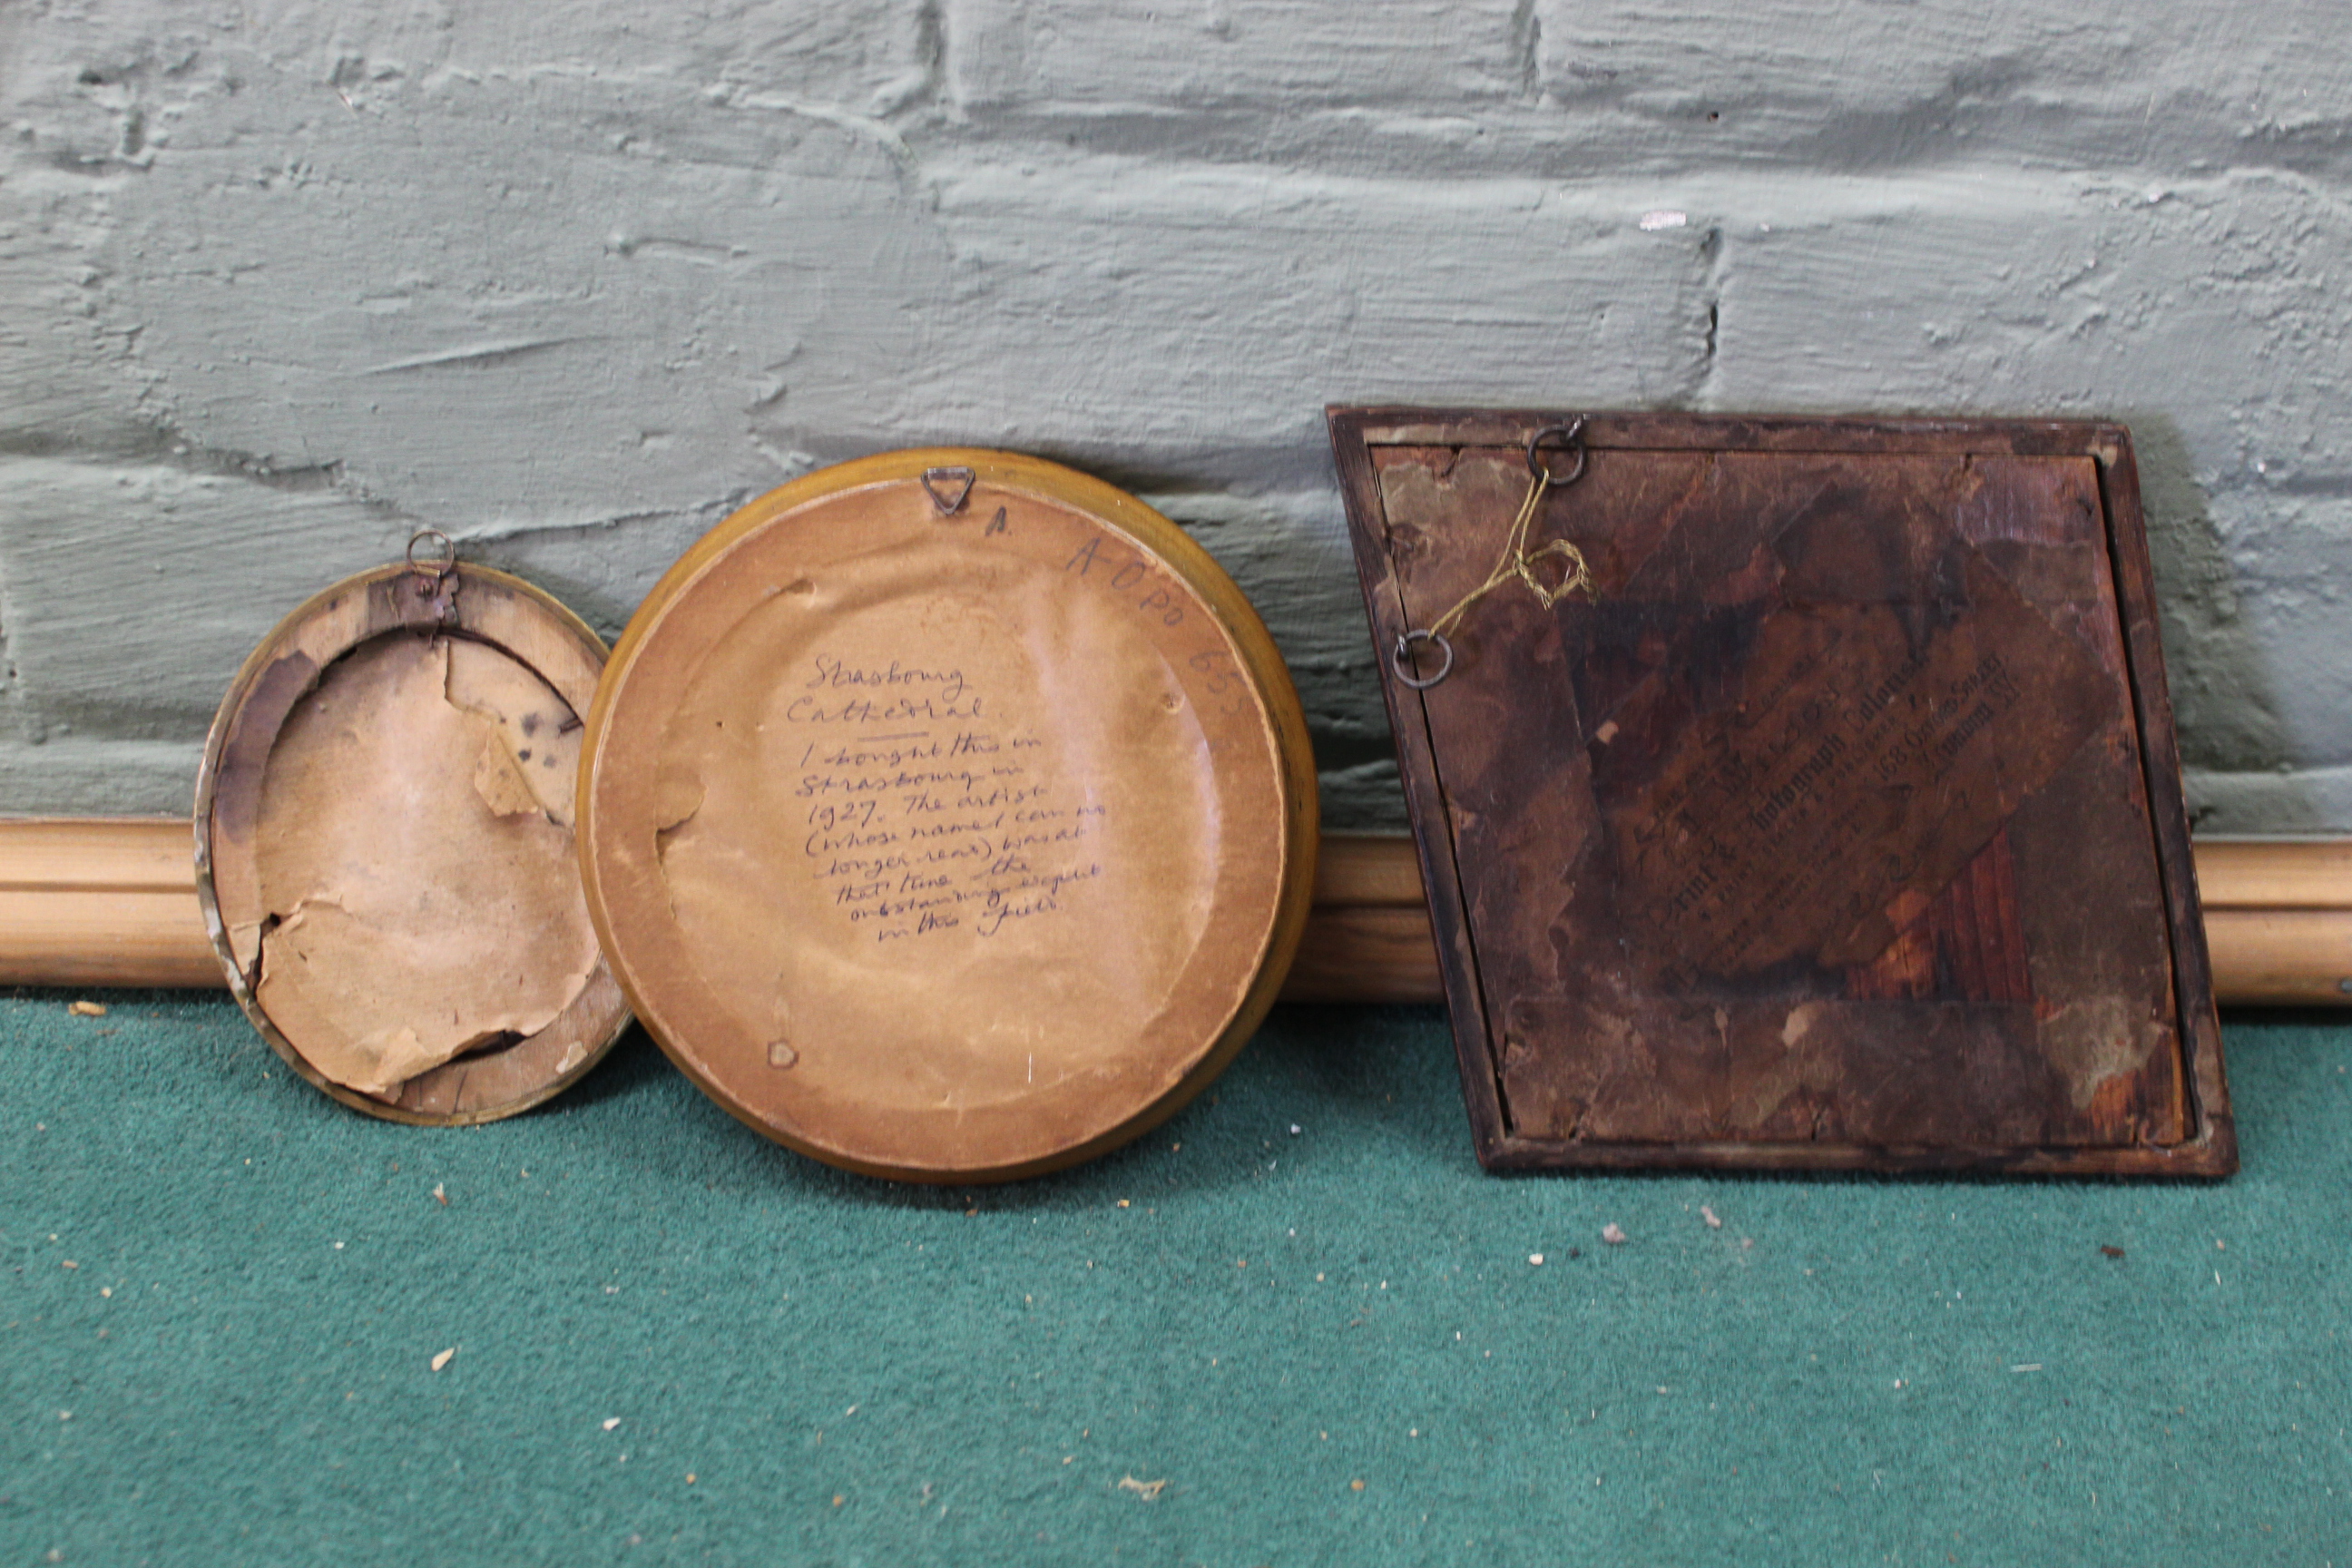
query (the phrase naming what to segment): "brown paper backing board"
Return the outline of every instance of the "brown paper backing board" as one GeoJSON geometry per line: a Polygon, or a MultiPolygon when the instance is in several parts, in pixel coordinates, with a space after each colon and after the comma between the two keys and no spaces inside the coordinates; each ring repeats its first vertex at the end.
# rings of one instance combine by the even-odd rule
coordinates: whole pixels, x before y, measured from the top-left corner
{"type": "Polygon", "coordinates": [[[688,552],[649,595],[615,651],[589,720],[580,808],[583,874],[599,934],[639,1016],[679,1068],[740,1121],[801,1152],[864,1173],[934,1183],[1005,1180],[1067,1165],[1136,1136],[1179,1109],[1229,1061],[1272,1003],[1303,927],[1311,893],[1317,795],[1304,722],[1280,658],[1233,583],[1174,525],[1116,489],[1050,463],[986,450],[940,449],[878,456],[812,474],[744,508],[688,552]]]}
{"type": "Polygon", "coordinates": [[[590,1070],[630,1023],[625,1000],[600,955],[577,879],[572,818],[582,719],[604,660],[602,641],[558,602],[517,578],[468,564],[440,574],[392,564],[346,580],[313,597],[278,626],[237,673],[208,737],[195,805],[197,890],[207,931],[236,999],[268,1042],[305,1079],[344,1104],[390,1121],[462,1125],[509,1116],[547,1100],[590,1070]]]}
{"type": "Polygon", "coordinates": [[[1391,651],[1486,579],[1528,486],[1528,440],[1577,416],[1538,411],[1332,408],[1329,422],[1424,878],[1478,1156],[1491,1169],[1648,1166],[2227,1175],[2236,1158],[2129,438],[2118,426],[2073,422],[1872,421],[1595,413],[1586,426],[1583,477],[1546,493],[1528,542],[1570,541],[1591,563],[1594,592],[1545,605],[1517,584],[1482,598],[1454,629],[1452,671],[1426,691],[1398,679],[1391,651]]]}

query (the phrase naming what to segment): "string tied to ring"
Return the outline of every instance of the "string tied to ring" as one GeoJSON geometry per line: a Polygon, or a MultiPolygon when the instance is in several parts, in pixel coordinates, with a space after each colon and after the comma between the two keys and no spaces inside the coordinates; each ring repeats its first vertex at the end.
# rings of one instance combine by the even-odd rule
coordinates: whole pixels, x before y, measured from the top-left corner
{"type": "Polygon", "coordinates": [[[1491,592],[1515,582],[1522,584],[1546,610],[1574,592],[1597,599],[1589,563],[1576,544],[1559,538],[1530,551],[1526,543],[1547,491],[1574,484],[1586,469],[1585,419],[1580,416],[1567,424],[1546,426],[1529,437],[1524,452],[1531,480],[1497,563],[1484,581],[1427,627],[1402,632],[1391,650],[1391,663],[1400,680],[1415,690],[1427,690],[1447,679],[1455,656],[1447,635],[1456,629],[1471,607],[1491,592]],[[1557,442],[1555,448],[1573,453],[1573,464],[1564,472],[1554,472],[1541,455],[1548,442],[1557,442]],[[1433,646],[1442,657],[1436,671],[1424,677],[1419,670],[1415,650],[1422,645],[1433,646]],[[1549,556],[1560,560],[1564,574],[1555,584],[1547,585],[1536,573],[1535,566],[1549,556]]]}

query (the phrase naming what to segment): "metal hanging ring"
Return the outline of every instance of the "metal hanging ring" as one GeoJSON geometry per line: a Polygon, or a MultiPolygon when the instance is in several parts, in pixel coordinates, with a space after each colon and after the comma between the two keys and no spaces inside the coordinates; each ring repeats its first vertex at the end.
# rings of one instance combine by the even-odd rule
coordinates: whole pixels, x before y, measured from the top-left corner
{"type": "Polygon", "coordinates": [[[406,563],[413,573],[436,584],[456,569],[457,551],[453,541],[440,530],[426,528],[414,533],[407,544],[406,563]],[[418,560],[418,546],[429,541],[437,541],[440,547],[439,559],[418,560]]]}
{"type": "Polygon", "coordinates": [[[976,481],[976,472],[971,467],[958,465],[928,468],[920,475],[920,484],[940,517],[950,517],[963,508],[976,481]]]}
{"type": "Polygon", "coordinates": [[[1430,630],[1409,630],[1400,635],[1391,651],[1392,667],[1399,679],[1405,685],[1416,690],[1427,690],[1448,678],[1454,660],[1454,651],[1449,641],[1442,634],[1430,630]],[[1435,673],[1424,677],[1419,674],[1413,646],[1418,643],[1434,645],[1444,656],[1435,673]]]}
{"type": "Polygon", "coordinates": [[[1584,436],[1587,421],[1582,416],[1567,424],[1549,426],[1537,431],[1529,437],[1525,448],[1526,461],[1530,473],[1552,488],[1564,487],[1580,479],[1585,469],[1587,456],[1584,436]],[[1559,445],[1572,451],[1575,458],[1573,467],[1564,474],[1555,474],[1539,456],[1539,449],[1545,442],[1558,437],[1559,445]]]}

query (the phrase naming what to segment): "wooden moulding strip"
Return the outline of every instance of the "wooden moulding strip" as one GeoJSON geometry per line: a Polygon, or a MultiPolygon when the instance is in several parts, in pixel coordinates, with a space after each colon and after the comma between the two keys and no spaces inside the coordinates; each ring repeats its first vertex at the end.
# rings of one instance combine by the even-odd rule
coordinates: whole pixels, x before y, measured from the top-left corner
{"type": "Polygon", "coordinates": [[[194,887],[193,826],[181,818],[0,819],[0,984],[226,987],[225,977],[208,940],[194,887]]]}
{"type": "MultiPolygon", "coordinates": [[[[0,985],[212,988],[225,984],[202,921],[194,889],[192,826],[179,818],[0,819],[0,985]]],[[[2217,994],[2225,1005],[2352,1005],[2352,839],[2200,841],[2195,849],[2217,994]]],[[[1297,1002],[1436,1002],[1443,995],[1413,847],[1403,837],[1327,835],[1322,841],[1312,912],[1283,997],[1297,1002]]]]}

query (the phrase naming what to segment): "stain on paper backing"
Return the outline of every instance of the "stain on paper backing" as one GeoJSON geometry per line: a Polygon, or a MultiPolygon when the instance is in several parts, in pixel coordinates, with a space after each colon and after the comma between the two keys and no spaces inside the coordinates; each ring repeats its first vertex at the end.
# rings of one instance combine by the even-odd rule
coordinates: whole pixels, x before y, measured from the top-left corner
{"type": "MultiPolygon", "coordinates": [[[[1595,451],[1584,481],[1548,498],[1537,539],[1570,538],[1593,563],[1598,599],[1541,609],[1528,595],[1490,595],[1456,635],[1456,671],[1424,700],[1511,1131],[1533,1139],[1632,1143],[1799,1141],[1937,1148],[2109,1145],[2179,1140],[2185,1123],[2168,938],[2093,464],[2090,459],[1595,451]]],[[[1481,578],[1525,488],[1519,454],[1507,449],[1385,447],[1373,451],[1406,613],[1423,626],[1481,578]]]]}

